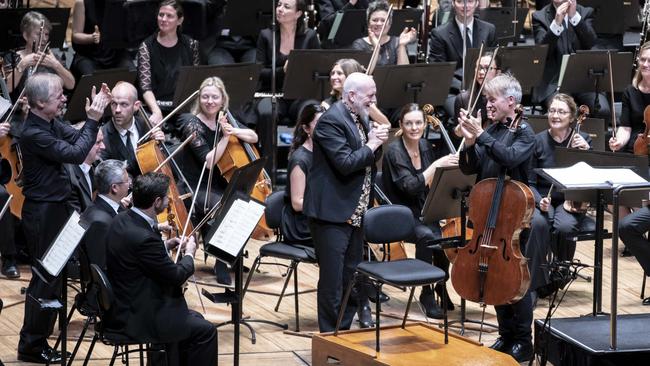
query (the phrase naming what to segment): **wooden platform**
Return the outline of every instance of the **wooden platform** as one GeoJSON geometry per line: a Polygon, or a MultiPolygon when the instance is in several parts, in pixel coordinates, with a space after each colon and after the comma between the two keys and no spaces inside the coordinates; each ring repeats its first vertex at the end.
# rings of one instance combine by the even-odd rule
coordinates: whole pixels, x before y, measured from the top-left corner
{"type": "Polygon", "coordinates": [[[362,330],[353,330],[341,332],[336,336],[332,334],[315,335],[312,340],[312,366],[323,366],[334,363],[342,365],[369,366],[389,365],[398,366],[436,365],[457,366],[496,366],[519,365],[511,357],[483,346],[473,340],[450,333],[448,344],[444,344],[444,332],[438,327],[420,323],[410,323],[403,330],[400,325],[381,326],[380,337],[380,352],[376,354],[375,347],[376,341],[374,328],[362,330]]]}

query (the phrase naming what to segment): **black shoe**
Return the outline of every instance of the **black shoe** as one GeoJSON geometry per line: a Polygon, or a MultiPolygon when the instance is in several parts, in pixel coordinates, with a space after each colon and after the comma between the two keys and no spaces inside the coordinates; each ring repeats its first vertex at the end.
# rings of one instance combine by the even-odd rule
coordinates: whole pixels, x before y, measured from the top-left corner
{"type": "Polygon", "coordinates": [[[512,346],[512,342],[506,340],[502,337],[500,337],[488,348],[490,348],[499,352],[507,353],[512,346]]]}
{"type": "Polygon", "coordinates": [[[650,305],[650,297],[646,298],[642,301],[642,305],[650,305]]]}
{"type": "Polygon", "coordinates": [[[533,358],[534,354],[533,346],[531,342],[515,342],[512,346],[507,353],[511,355],[518,363],[530,361],[533,358]]]}
{"type": "MultiPolygon", "coordinates": [[[[42,364],[50,363],[50,364],[54,363],[61,362],[61,353],[49,347],[44,349],[39,353],[28,353],[18,352],[18,360],[28,362],[42,364]]],[[[71,354],[67,352],[69,358],[71,354]]]]}
{"type": "Polygon", "coordinates": [[[229,286],[232,284],[232,280],[229,272],[227,266],[223,263],[219,261],[217,261],[213,269],[216,276],[216,278],[217,282],[223,285],[229,286]]]}
{"type": "Polygon", "coordinates": [[[443,312],[442,310],[435,301],[433,294],[429,293],[424,293],[426,294],[421,294],[419,300],[422,305],[425,309],[426,316],[430,318],[439,319],[443,319],[443,312]]]}
{"type": "Polygon", "coordinates": [[[631,251],[626,247],[624,247],[623,251],[621,253],[621,257],[629,257],[633,255],[631,251]]]}
{"type": "Polygon", "coordinates": [[[20,277],[20,273],[15,261],[16,260],[10,259],[5,259],[2,264],[1,273],[8,278],[18,278],[20,277]]]}
{"type": "Polygon", "coordinates": [[[452,311],[456,308],[455,307],[449,296],[448,291],[447,293],[446,288],[439,284],[438,283],[435,287],[435,291],[438,296],[439,300],[439,305],[442,306],[443,302],[443,296],[447,297],[446,298],[447,304],[447,309],[448,311],[452,311]],[[443,295],[443,289],[445,290],[443,295]]]}
{"type": "Polygon", "coordinates": [[[372,313],[371,309],[369,305],[365,305],[363,306],[359,306],[357,311],[359,326],[360,324],[360,328],[370,328],[375,326],[375,324],[372,317],[372,313]]]}

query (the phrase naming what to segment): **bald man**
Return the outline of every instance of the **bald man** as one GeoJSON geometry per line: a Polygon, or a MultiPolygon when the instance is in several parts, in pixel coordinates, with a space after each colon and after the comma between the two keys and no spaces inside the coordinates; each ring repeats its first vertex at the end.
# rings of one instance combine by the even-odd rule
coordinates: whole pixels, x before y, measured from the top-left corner
{"type": "MultiPolygon", "coordinates": [[[[137,141],[145,134],[149,131],[149,127],[145,121],[140,117],[138,111],[141,106],[135,86],[127,82],[118,82],[112,91],[113,100],[110,105],[112,114],[109,120],[103,125],[102,130],[104,134],[104,139],[105,148],[101,154],[102,159],[113,159],[127,161],[127,171],[133,178],[141,174],[135,155],[137,141]]],[[[165,134],[158,128],[151,136],[158,141],[165,141],[165,134]]]]}
{"type": "MultiPolygon", "coordinates": [[[[369,106],[376,102],[376,85],[371,77],[361,73],[352,73],[345,80],[342,100],[335,103],[321,116],[313,134],[313,165],[308,178],[304,199],[304,212],[309,218],[309,223],[319,263],[318,302],[318,319],[321,332],[334,331],[344,290],[348,285],[357,266],[362,261],[362,246],[363,236],[361,223],[369,204],[372,187],[376,172],[375,161],[380,158],[380,147],[388,137],[388,127],[369,120],[369,106]]],[[[363,299],[361,293],[351,297],[341,324],[341,329],[349,329],[358,306],[363,299]]]]}

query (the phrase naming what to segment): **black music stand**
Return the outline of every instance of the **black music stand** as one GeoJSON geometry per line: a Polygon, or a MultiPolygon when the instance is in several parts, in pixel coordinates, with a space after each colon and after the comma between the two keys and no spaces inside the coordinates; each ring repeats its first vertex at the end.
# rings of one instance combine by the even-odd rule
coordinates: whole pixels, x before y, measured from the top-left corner
{"type": "Polygon", "coordinates": [[[257,36],[260,30],[265,28],[270,27],[273,14],[273,2],[266,0],[248,0],[244,1],[228,1],[224,17],[224,28],[230,29],[230,35],[247,36],[257,36]]]}
{"type": "MultiPolygon", "coordinates": [[[[509,71],[520,83],[524,95],[528,95],[532,93],[533,87],[539,84],[542,80],[548,49],[548,45],[534,45],[532,46],[513,46],[500,48],[497,55],[501,61],[501,68],[502,72],[509,71]]],[[[465,66],[465,75],[467,80],[473,80],[475,72],[477,59],[480,51],[478,48],[472,48],[467,50],[465,66]]],[[[488,50],[494,50],[494,48],[484,48],[484,53],[488,50]]]]}
{"type": "Polygon", "coordinates": [[[496,33],[495,35],[497,44],[506,45],[511,42],[516,45],[522,32],[526,16],[528,15],[528,9],[516,7],[516,19],[515,16],[515,9],[508,7],[500,7],[498,8],[487,8],[479,10],[479,18],[494,25],[496,29],[496,33]]]}
{"type": "Polygon", "coordinates": [[[284,91],[284,99],[307,99],[311,98],[320,100],[324,100],[329,90],[329,75],[333,65],[338,60],[344,58],[351,58],[356,60],[362,65],[367,65],[371,57],[371,53],[357,50],[333,50],[295,49],[289,54],[287,70],[285,78],[284,91]]]}
{"type": "Polygon", "coordinates": [[[118,81],[124,81],[134,84],[136,80],[136,71],[130,71],[126,68],[118,69],[98,70],[94,73],[90,75],[83,75],[77,84],[68,104],[64,117],[65,120],[76,122],[86,120],[85,106],[86,98],[90,98],[92,87],[96,87],[98,93],[103,82],[105,83],[112,89],[118,81]]]}
{"type": "Polygon", "coordinates": [[[36,11],[42,14],[50,21],[52,28],[49,39],[50,44],[50,48],[62,48],[70,14],[70,8],[17,8],[15,9],[4,9],[0,10],[0,36],[0,50],[4,50],[17,49],[25,45],[25,41],[20,30],[20,24],[23,17],[28,11],[36,11]]]}
{"type": "MultiPolygon", "coordinates": [[[[607,187],[587,187],[580,189],[573,188],[565,193],[565,198],[569,200],[590,202],[596,205],[596,226],[594,259],[593,302],[592,315],[602,314],[602,276],[604,215],[605,205],[612,202],[612,186],[607,187]]],[[[558,147],[555,151],[556,163],[558,168],[571,166],[578,162],[585,162],[593,167],[600,168],[619,168],[628,167],[643,178],[648,180],[648,157],[622,153],[603,152],[590,150],[567,149],[558,147]]],[[[645,196],[641,192],[634,194],[630,194],[623,197],[621,204],[629,206],[637,206],[645,196]]],[[[555,184],[552,178],[537,172],[555,184]]],[[[559,190],[562,185],[556,185],[559,190]]]]}
{"type": "MultiPolygon", "coordinates": [[[[243,325],[250,330],[252,344],[256,343],[255,331],[249,323],[255,322],[276,326],[285,330],[288,329],[288,325],[265,320],[242,318],[242,310],[243,266],[244,248],[253,231],[255,222],[252,227],[248,226],[244,229],[240,227],[230,228],[247,237],[239,243],[228,242],[229,248],[216,246],[210,243],[221,234],[220,227],[222,223],[226,226],[235,224],[228,221],[228,215],[234,204],[244,202],[257,202],[257,209],[261,206],[263,211],[263,204],[251,199],[250,194],[265,163],[265,159],[259,159],[247,165],[236,170],[221,200],[219,209],[216,213],[214,223],[210,229],[204,241],[204,248],[205,252],[232,266],[235,273],[235,282],[234,291],[226,288],[224,293],[210,293],[203,288],[202,294],[211,301],[215,303],[226,303],[232,306],[232,317],[230,321],[219,323],[217,327],[234,324],[234,344],[233,354],[235,366],[239,365],[239,348],[240,326],[243,325]]],[[[242,224],[241,220],[236,224],[242,224]]]]}
{"type": "MultiPolygon", "coordinates": [[[[333,17],[332,26],[326,40],[322,40],[341,46],[340,48],[348,48],[356,39],[368,36],[367,15],[366,9],[348,9],[346,10],[337,12],[333,17]]],[[[409,8],[407,9],[397,9],[393,10],[392,21],[391,26],[388,32],[389,36],[399,36],[405,27],[412,27],[418,30],[420,25],[423,9],[409,8]]]]}
{"type": "Polygon", "coordinates": [[[408,103],[416,103],[420,104],[429,103],[435,106],[444,104],[451,84],[456,66],[456,62],[442,62],[438,63],[385,66],[380,66],[375,69],[374,76],[378,92],[378,104],[385,108],[398,108],[408,103]]]}
{"type": "Polygon", "coordinates": [[[580,5],[593,8],[594,12],[593,28],[600,34],[622,34],[625,32],[626,22],[621,20],[625,19],[625,15],[623,1],[599,0],[580,0],[580,5]]]}
{"type": "MultiPolygon", "coordinates": [[[[395,9],[393,10],[391,26],[387,35],[400,37],[399,36],[405,28],[415,28],[419,34],[419,30],[423,13],[423,9],[413,8],[408,8],[404,9],[395,9]]],[[[367,36],[367,29],[366,31],[364,36],[367,36]]]]}
{"type": "MultiPolygon", "coordinates": [[[[442,167],[436,169],[431,185],[432,189],[428,193],[422,212],[423,222],[428,225],[437,225],[439,220],[460,217],[461,223],[461,236],[439,239],[434,241],[432,247],[447,249],[461,247],[466,245],[466,224],[467,198],[476,180],[476,175],[466,175],[460,171],[459,167],[442,167]]],[[[466,318],[466,300],[461,297],[460,312],[460,319],[448,322],[451,324],[460,323],[460,334],[463,335],[465,331],[465,323],[482,324],[494,328],[498,328],[496,325],[466,318]]]]}
{"type": "MultiPolygon", "coordinates": [[[[229,108],[233,110],[244,105],[251,100],[255,91],[260,71],[261,71],[261,65],[252,63],[244,63],[240,64],[224,65],[207,66],[209,65],[197,66],[184,66],[180,68],[173,100],[173,105],[177,106],[198,89],[203,81],[209,77],[216,76],[222,79],[227,88],[230,99],[229,108]]],[[[189,110],[189,105],[184,110],[189,110]]]]}
{"type": "Polygon", "coordinates": [[[627,86],[633,62],[633,57],[631,52],[611,53],[612,65],[613,70],[609,71],[608,51],[580,51],[578,53],[564,56],[559,77],[558,90],[563,93],[572,94],[587,92],[593,92],[595,96],[593,115],[597,115],[599,111],[600,107],[598,100],[598,93],[603,92],[610,93],[610,72],[613,72],[614,86],[614,92],[622,92],[627,86]]]}

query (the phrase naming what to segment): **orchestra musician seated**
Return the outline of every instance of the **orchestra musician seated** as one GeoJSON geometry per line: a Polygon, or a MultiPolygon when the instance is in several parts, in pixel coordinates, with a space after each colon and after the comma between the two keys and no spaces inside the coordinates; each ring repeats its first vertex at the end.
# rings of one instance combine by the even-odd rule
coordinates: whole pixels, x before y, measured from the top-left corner
{"type": "MultiPolygon", "coordinates": [[[[132,208],[119,214],[113,219],[106,238],[107,248],[106,254],[107,274],[114,293],[114,303],[104,320],[106,328],[116,331],[142,343],[177,344],[178,356],[171,352],[167,354],[169,364],[198,365],[215,365],[217,361],[217,334],[215,326],[206,320],[198,313],[188,309],[188,305],[182,293],[181,287],[194,272],[194,259],[196,245],[194,237],[188,237],[183,242],[177,237],[163,241],[155,227],[157,214],[165,211],[169,203],[168,193],[170,178],[162,173],[154,172],[138,176],[133,183],[132,208]],[[178,263],[173,262],[168,252],[175,248],[181,252],[178,263]]],[[[174,346],[168,346],[167,350],[174,349],[174,346]]]]}
{"type": "Polygon", "coordinates": [[[93,195],[95,188],[93,181],[94,171],[100,155],[105,146],[104,141],[103,134],[100,128],[97,134],[95,143],[87,155],[84,161],[80,164],[64,164],[67,171],[71,186],[72,192],[67,201],[77,212],[82,213],[89,207],[93,200],[93,195]]]}
{"type": "MultiPolygon", "coordinates": [[[[13,216],[8,206],[6,212],[0,218],[0,230],[3,234],[0,237],[0,255],[2,258],[1,272],[5,277],[13,279],[20,277],[20,272],[16,262],[16,258],[17,252],[14,239],[14,233],[15,229],[13,216]]],[[[10,196],[4,185],[9,182],[12,177],[11,167],[8,161],[0,156],[0,211],[6,205],[9,200],[10,196]]],[[[8,123],[0,123],[0,139],[4,138],[9,130],[8,123]]]]}
{"type": "MultiPolygon", "coordinates": [[[[434,176],[436,169],[440,167],[458,166],[458,156],[454,154],[448,154],[448,149],[441,145],[432,146],[423,136],[426,126],[424,113],[416,103],[410,103],[403,107],[400,114],[400,136],[388,145],[383,157],[382,170],[382,179],[385,192],[391,203],[404,205],[410,208],[416,221],[416,226],[412,238],[405,240],[416,245],[415,257],[427,263],[431,263],[445,271],[448,280],[449,261],[442,249],[433,249],[429,248],[433,240],[441,238],[441,231],[438,224],[428,225],[421,222],[422,210],[434,176]]],[[[428,285],[422,287],[419,300],[424,307],[429,318],[443,319],[443,312],[435,301],[432,287],[428,285]]],[[[442,293],[443,286],[436,286],[436,290],[440,296],[447,296],[448,309],[453,309],[453,304],[449,299],[449,295],[442,293]]]]}
{"type": "MultiPolygon", "coordinates": [[[[258,139],[257,134],[252,130],[244,127],[236,128],[230,123],[225,113],[229,106],[229,97],[223,82],[219,77],[209,77],[203,81],[199,89],[199,94],[191,109],[191,113],[184,114],[179,117],[181,128],[181,138],[184,140],[196,133],[190,144],[190,154],[184,165],[184,173],[193,190],[197,187],[203,165],[207,164],[203,179],[197,193],[197,203],[195,207],[195,223],[201,221],[208,212],[220,199],[227,185],[227,181],[216,170],[208,188],[208,181],[209,171],[217,166],[228,146],[231,135],[246,143],[256,143],[258,139]],[[219,121],[219,112],[225,112],[219,121]]],[[[214,269],[218,282],[227,285],[231,285],[231,279],[226,266],[222,261],[216,261],[214,269]]],[[[201,232],[204,238],[210,228],[209,225],[203,225],[201,232]]]]}
{"type": "Polygon", "coordinates": [[[184,12],[180,3],[176,0],[165,0],[160,3],[157,15],[158,31],[143,41],[139,47],[137,57],[137,75],[140,92],[146,105],[151,112],[150,120],[155,125],[163,119],[163,112],[171,111],[172,102],[176,87],[176,83],[181,66],[195,66],[200,64],[198,42],[186,35],[181,33],[180,28],[184,19],[184,12]]]}
{"type": "Polygon", "coordinates": [[[379,41],[380,47],[376,65],[380,66],[387,65],[405,65],[410,64],[406,48],[407,44],[415,42],[417,34],[415,28],[405,28],[401,33],[399,37],[388,35],[392,22],[392,14],[389,15],[389,5],[387,1],[383,0],[378,0],[370,3],[367,10],[368,36],[360,38],[354,41],[352,45],[353,49],[372,52],[379,41]]]}

